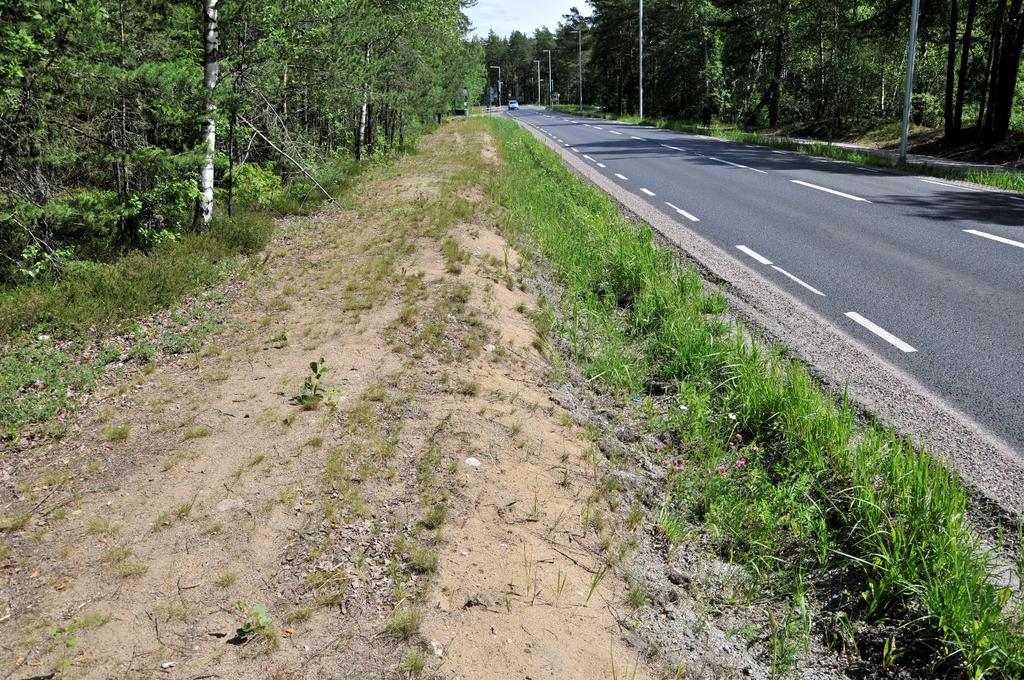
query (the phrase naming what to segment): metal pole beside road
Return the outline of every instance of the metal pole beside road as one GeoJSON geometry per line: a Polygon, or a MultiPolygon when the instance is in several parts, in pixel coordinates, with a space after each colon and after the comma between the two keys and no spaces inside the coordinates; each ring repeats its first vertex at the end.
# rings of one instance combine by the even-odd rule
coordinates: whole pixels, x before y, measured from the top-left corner
{"type": "Polygon", "coordinates": [[[640,0],[640,120],[643,121],[643,0],[640,0]]]}
{"type": "Polygon", "coordinates": [[[577,28],[576,31],[578,35],[578,65],[579,69],[578,73],[579,83],[579,106],[581,110],[583,106],[583,82],[582,59],[582,49],[581,28],[577,28]]]}
{"type": "Polygon", "coordinates": [[[541,95],[540,70],[541,60],[534,60],[537,66],[537,104],[540,105],[542,104],[541,95]]]}
{"type": "Polygon", "coordinates": [[[547,53],[548,57],[548,106],[552,105],[552,101],[553,83],[552,79],[551,54],[551,50],[543,50],[547,53]]]}
{"type": "Polygon", "coordinates": [[[498,106],[500,109],[501,103],[501,89],[502,85],[501,76],[501,66],[490,66],[489,69],[497,69],[498,73],[497,85],[498,91],[498,106]]]}
{"type": "Polygon", "coordinates": [[[920,0],[913,0],[908,51],[908,66],[906,78],[904,106],[899,154],[900,160],[905,162],[907,157],[907,151],[912,101],[913,84],[916,50],[916,38],[920,6],[920,0]]]}

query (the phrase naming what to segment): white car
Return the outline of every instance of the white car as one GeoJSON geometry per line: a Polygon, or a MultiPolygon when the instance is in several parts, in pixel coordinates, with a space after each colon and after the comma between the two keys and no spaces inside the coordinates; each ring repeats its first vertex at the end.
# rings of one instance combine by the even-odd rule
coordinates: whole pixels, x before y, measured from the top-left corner
{"type": "Polygon", "coordinates": [[[509,100],[507,104],[508,108],[508,110],[512,111],[513,110],[518,110],[519,106],[519,105],[518,101],[513,99],[514,100],[509,100]]]}

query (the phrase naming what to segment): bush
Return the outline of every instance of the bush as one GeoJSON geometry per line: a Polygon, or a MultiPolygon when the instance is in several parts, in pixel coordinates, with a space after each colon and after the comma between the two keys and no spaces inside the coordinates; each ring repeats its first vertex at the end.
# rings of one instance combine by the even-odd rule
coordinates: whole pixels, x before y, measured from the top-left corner
{"type": "Polygon", "coordinates": [[[231,218],[215,217],[207,233],[211,237],[225,245],[234,252],[245,254],[250,254],[260,251],[268,243],[274,228],[273,218],[264,213],[257,213],[242,209],[237,209],[231,218]]]}
{"type": "Polygon", "coordinates": [[[282,191],[282,179],[270,169],[255,163],[245,163],[234,167],[234,180],[233,197],[237,204],[252,208],[267,209],[282,191]]]}
{"type": "Polygon", "coordinates": [[[20,285],[0,291],[0,336],[8,336],[30,329],[55,336],[70,337],[116,328],[123,321],[152,312],[175,303],[182,296],[213,284],[223,277],[234,255],[258,253],[268,241],[274,227],[270,217],[254,213],[242,212],[232,218],[218,218],[204,234],[185,234],[159,244],[148,253],[133,252],[113,262],[69,261],[61,274],[37,283],[20,285]]]}

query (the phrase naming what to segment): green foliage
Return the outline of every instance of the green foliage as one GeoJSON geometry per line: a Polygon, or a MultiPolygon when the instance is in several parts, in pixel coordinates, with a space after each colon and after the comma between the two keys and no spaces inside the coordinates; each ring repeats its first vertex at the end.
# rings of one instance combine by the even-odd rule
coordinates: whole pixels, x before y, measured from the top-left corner
{"type": "Polygon", "coordinates": [[[72,356],[54,346],[52,342],[44,339],[11,348],[0,353],[0,437],[13,438],[21,424],[28,422],[41,423],[51,421],[60,413],[78,408],[84,394],[95,387],[97,369],[81,365],[72,356]]]}
{"type": "Polygon", "coordinates": [[[244,163],[234,169],[233,184],[234,197],[242,204],[265,210],[273,203],[275,199],[282,191],[282,179],[270,169],[258,163],[244,163]]]}
{"type": "Polygon", "coordinates": [[[79,337],[88,332],[116,328],[127,320],[170,305],[182,296],[218,281],[232,267],[234,254],[257,252],[269,239],[273,226],[269,217],[243,212],[235,218],[218,219],[205,234],[187,234],[159,245],[146,254],[137,251],[111,263],[79,260],[66,263],[63,274],[46,281],[0,289],[0,336],[12,336],[23,330],[39,328],[56,337],[79,337]]]}
{"type": "MultiPolygon", "coordinates": [[[[879,426],[856,427],[850,407],[821,394],[803,367],[731,330],[718,316],[725,310],[719,294],[705,290],[694,271],[677,269],[668,254],[653,243],[648,230],[628,224],[604,195],[569,175],[556,156],[508,121],[493,121],[509,171],[496,179],[491,192],[508,209],[507,226],[519,238],[535,246],[551,263],[563,285],[556,331],[565,336],[582,368],[627,396],[669,389],[668,405],[655,423],[669,445],[655,454],[669,471],[669,498],[657,521],[657,529],[675,543],[682,541],[688,526],[704,532],[723,555],[743,563],[768,586],[793,595],[793,614],[778,625],[773,656],[781,670],[791,664],[793,635],[806,626],[804,592],[817,583],[832,585],[841,574],[844,593],[829,602],[843,616],[871,623],[891,637],[884,649],[868,650],[898,664],[898,650],[913,649],[914,658],[931,658],[930,672],[937,675],[1016,678],[1024,672],[1024,632],[1019,605],[1009,605],[1010,591],[994,579],[994,559],[964,522],[968,497],[956,477],[941,463],[879,426]]],[[[862,651],[878,642],[871,638],[863,640],[862,651]]]]}
{"type": "MultiPolygon", "coordinates": [[[[786,130],[795,136],[837,139],[901,119],[910,8],[878,0],[846,4],[821,0],[737,0],[726,3],[709,0],[646,0],[644,13],[645,115],[710,123],[713,119],[756,129],[786,130]]],[[[1010,130],[1018,147],[1024,130],[1024,112],[1014,104],[1015,89],[1020,90],[1019,73],[998,75],[1000,59],[1017,64],[1023,39],[1014,29],[1024,17],[1023,6],[989,0],[967,3],[921,3],[911,122],[927,128],[946,128],[948,140],[1002,142],[1010,130]],[[963,114],[955,119],[957,101],[963,114]]],[[[582,46],[583,100],[619,115],[639,111],[638,8],[637,0],[592,0],[589,18],[572,11],[551,31],[540,27],[530,37],[515,31],[507,39],[491,34],[484,41],[485,65],[500,65],[505,87],[503,101],[515,95],[520,101],[569,104],[580,103],[579,50],[582,46]],[[547,99],[548,55],[550,51],[554,99],[547,99]],[[534,60],[542,61],[538,74],[534,60]]]]}
{"type": "Polygon", "coordinates": [[[302,387],[302,391],[296,400],[303,408],[312,410],[318,407],[324,398],[325,388],[323,381],[324,375],[330,370],[325,365],[325,359],[322,357],[317,361],[310,362],[309,367],[310,371],[305,380],[302,387]]]}
{"type": "Polygon", "coordinates": [[[272,628],[273,623],[265,604],[258,603],[249,605],[240,600],[236,602],[236,606],[243,619],[243,623],[237,630],[238,635],[244,637],[261,634],[272,628]]]}
{"type": "MultiPolygon", "coordinates": [[[[202,35],[203,15],[199,4],[144,0],[127,4],[104,0],[45,3],[13,0],[0,7],[0,282],[12,285],[57,270],[51,259],[109,261],[134,250],[148,252],[186,235],[193,223],[198,195],[197,179],[205,154],[200,116],[208,95],[203,86],[202,35]]],[[[309,171],[330,193],[341,189],[353,173],[354,164],[338,158],[385,156],[404,147],[452,104],[454,93],[481,81],[478,46],[463,39],[467,23],[458,0],[415,0],[396,4],[345,0],[284,2],[259,1],[220,5],[221,80],[213,96],[218,109],[215,173],[215,216],[241,208],[281,215],[311,213],[325,198],[303,171],[309,171]],[[368,119],[359,125],[366,90],[368,119]],[[351,130],[365,130],[357,140],[351,130]]]]}

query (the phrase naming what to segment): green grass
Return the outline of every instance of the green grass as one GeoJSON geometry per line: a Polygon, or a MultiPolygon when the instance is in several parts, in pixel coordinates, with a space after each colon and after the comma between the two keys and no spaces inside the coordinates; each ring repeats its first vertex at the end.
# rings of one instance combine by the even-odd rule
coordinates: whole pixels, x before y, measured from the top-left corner
{"type": "MultiPolygon", "coordinates": [[[[174,305],[183,297],[209,287],[239,272],[242,256],[260,252],[272,236],[275,217],[314,212],[327,198],[305,178],[282,185],[279,180],[251,187],[237,186],[234,217],[226,217],[226,192],[217,189],[217,216],[204,234],[184,233],[145,252],[133,252],[111,261],[69,261],[60,273],[22,284],[0,286],[0,439],[15,440],[29,424],[46,434],[62,434],[66,427],[59,417],[81,405],[83,392],[94,390],[97,376],[110,355],[88,365],[75,357],[93,340],[128,330],[133,320],[174,305]]],[[[335,198],[343,200],[366,166],[390,161],[390,155],[381,155],[368,164],[357,165],[344,155],[322,164],[315,170],[319,181],[335,198]]],[[[159,348],[168,353],[194,351],[195,328],[189,335],[171,332],[159,339],[159,348]]],[[[133,347],[129,355],[143,364],[150,359],[158,348],[150,342],[133,347]]],[[[268,177],[266,171],[253,170],[255,176],[268,177]]]]}
{"type": "Polygon", "coordinates": [[[58,433],[62,428],[54,419],[60,414],[80,405],[80,395],[95,388],[99,367],[93,364],[79,364],[74,356],[58,348],[49,340],[34,339],[7,349],[0,356],[0,438],[14,438],[23,423],[52,423],[51,432],[58,433]]]}
{"type": "Polygon", "coordinates": [[[565,113],[574,113],[585,116],[654,126],[686,133],[708,136],[742,143],[753,144],[850,162],[855,164],[875,166],[909,173],[970,182],[1009,191],[1024,192],[1024,173],[1011,171],[986,171],[971,169],[962,169],[899,161],[889,156],[835,145],[824,142],[802,143],[776,136],[741,130],[735,127],[716,127],[706,128],[695,123],[670,119],[643,119],[634,115],[616,115],[591,109],[571,106],[559,106],[552,109],[565,113]]]}
{"type": "Polygon", "coordinates": [[[423,614],[421,610],[417,608],[407,607],[401,607],[394,610],[385,623],[382,631],[384,635],[404,640],[408,640],[417,635],[423,620],[423,614]]]}
{"type": "Polygon", "coordinates": [[[882,662],[882,638],[894,637],[907,665],[924,665],[937,676],[1018,678],[1024,671],[1024,636],[1019,605],[1007,604],[1012,593],[992,578],[993,557],[964,523],[968,497],[953,473],[905,440],[882,428],[857,425],[849,407],[820,392],[803,366],[787,359],[784,351],[766,348],[723,320],[724,302],[720,294],[705,290],[696,272],[676,267],[669,252],[655,245],[648,227],[636,228],[624,220],[608,197],[570,175],[555,155],[510,121],[489,122],[499,139],[507,171],[494,176],[488,192],[506,210],[507,233],[527,249],[535,249],[549,262],[563,289],[555,332],[563,338],[588,377],[599,379],[623,398],[668,393],[667,406],[655,414],[655,427],[670,444],[654,455],[670,469],[667,502],[656,527],[677,542],[689,531],[703,532],[722,555],[745,564],[758,582],[795,601],[818,588],[832,606],[873,632],[858,643],[867,660],[882,662]]]}
{"type": "Polygon", "coordinates": [[[231,270],[236,254],[258,252],[269,238],[274,225],[268,216],[253,214],[240,215],[234,219],[216,221],[206,233],[182,235],[146,254],[135,252],[113,262],[76,261],[68,263],[66,271],[56,280],[0,289],[0,337],[10,337],[22,331],[36,330],[56,338],[75,339],[95,332],[116,329],[126,321],[169,306],[185,295],[221,280],[231,270]]]}

